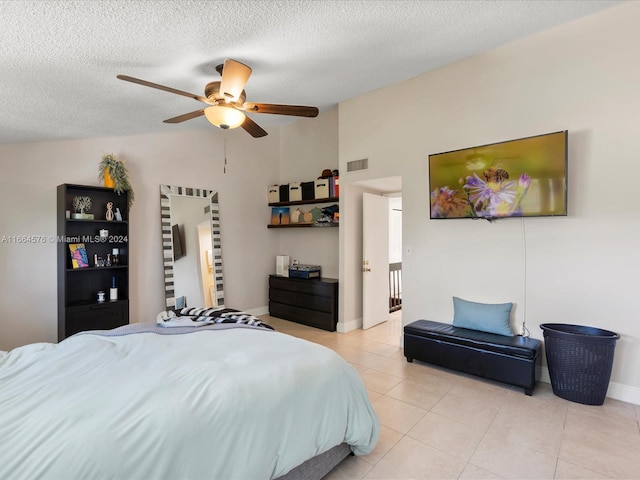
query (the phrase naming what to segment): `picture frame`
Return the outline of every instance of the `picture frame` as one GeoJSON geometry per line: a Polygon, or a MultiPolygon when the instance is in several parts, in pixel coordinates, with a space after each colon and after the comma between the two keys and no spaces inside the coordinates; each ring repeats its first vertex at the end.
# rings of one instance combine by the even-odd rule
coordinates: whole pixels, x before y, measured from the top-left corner
{"type": "Polygon", "coordinates": [[[76,243],[72,244],[69,244],[69,248],[71,257],[72,269],[84,268],[89,267],[88,257],[84,243],[76,243]]]}
{"type": "Polygon", "coordinates": [[[271,222],[272,225],[286,225],[290,224],[290,207],[272,207],[271,222]]]}

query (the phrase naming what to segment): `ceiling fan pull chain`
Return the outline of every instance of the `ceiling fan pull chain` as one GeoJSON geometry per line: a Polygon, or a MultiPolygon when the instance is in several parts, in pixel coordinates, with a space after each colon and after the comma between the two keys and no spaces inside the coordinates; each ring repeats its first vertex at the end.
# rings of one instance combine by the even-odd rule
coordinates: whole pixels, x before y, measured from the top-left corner
{"type": "Polygon", "coordinates": [[[227,132],[225,131],[223,132],[224,136],[224,162],[223,173],[226,174],[227,158],[227,132]]]}

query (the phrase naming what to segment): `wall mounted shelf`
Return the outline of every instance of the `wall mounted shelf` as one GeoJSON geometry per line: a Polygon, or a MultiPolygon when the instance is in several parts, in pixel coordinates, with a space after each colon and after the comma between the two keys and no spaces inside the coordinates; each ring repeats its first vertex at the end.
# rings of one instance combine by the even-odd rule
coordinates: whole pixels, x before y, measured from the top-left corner
{"type": "Polygon", "coordinates": [[[301,205],[311,204],[328,203],[334,203],[339,202],[339,197],[326,197],[328,198],[311,199],[307,200],[295,201],[279,202],[271,203],[267,204],[272,207],[281,207],[301,205]]]}
{"type": "Polygon", "coordinates": [[[289,223],[291,224],[277,225],[268,225],[267,228],[324,228],[339,227],[339,223],[328,223],[324,224],[312,223],[289,223]]]}

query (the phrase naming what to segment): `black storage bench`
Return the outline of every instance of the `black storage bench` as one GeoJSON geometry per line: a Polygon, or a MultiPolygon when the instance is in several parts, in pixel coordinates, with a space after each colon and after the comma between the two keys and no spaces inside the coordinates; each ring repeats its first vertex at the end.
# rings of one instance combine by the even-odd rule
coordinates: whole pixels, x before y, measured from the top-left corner
{"type": "Polygon", "coordinates": [[[448,324],[425,320],[418,320],[404,326],[404,354],[409,363],[415,359],[520,387],[524,389],[525,394],[530,396],[540,375],[541,349],[541,340],[518,336],[506,336],[458,327],[448,324]]]}

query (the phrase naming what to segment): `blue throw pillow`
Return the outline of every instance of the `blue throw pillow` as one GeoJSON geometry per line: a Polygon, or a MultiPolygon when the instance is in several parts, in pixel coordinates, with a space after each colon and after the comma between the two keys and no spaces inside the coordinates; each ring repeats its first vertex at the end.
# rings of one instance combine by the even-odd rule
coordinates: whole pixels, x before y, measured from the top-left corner
{"type": "Polygon", "coordinates": [[[495,304],[486,304],[467,301],[453,296],[454,310],[453,326],[459,327],[492,333],[508,336],[514,335],[510,325],[510,316],[513,303],[495,304]]]}

